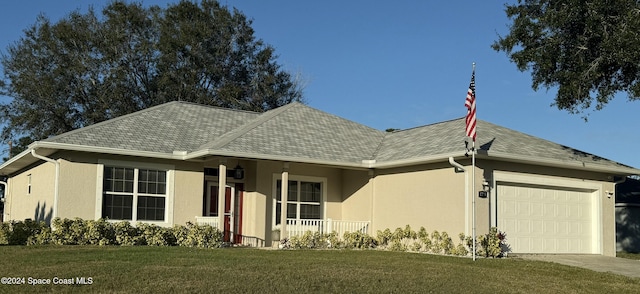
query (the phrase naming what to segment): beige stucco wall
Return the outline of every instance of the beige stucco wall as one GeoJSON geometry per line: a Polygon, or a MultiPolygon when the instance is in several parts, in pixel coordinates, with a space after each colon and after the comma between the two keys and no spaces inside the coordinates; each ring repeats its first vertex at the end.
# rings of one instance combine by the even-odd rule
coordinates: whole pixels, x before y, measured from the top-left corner
{"type": "Polygon", "coordinates": [[[455,236],[465,231],[465,183],[464,174],[454,172],[453,168],[447,164],[435,164],[378,171],[373,183],[374,195],[373,206],[372,233],[388,228],[392,230],[410,225],[415,231],[424,226],[429,233],[434,230],[445,231],[451,236],[455,236]]]}
{"type": "Polygon", "coordinates": [[[373,203],[372,199],[373,193],[373,173],[368,171],[356,170],[344,170],[342,173],[342,212],[341,220],[354,221],[369,221],[372,219],[373,207],[373,203]]]}
{"type": "Polygon", "coordinates": [[[8,179],[8,192],[5,205],[4,221],[16,220],[22,220],[29,219],[51,221],[53,214],[55,165],[51,163],[42,163],[27,169],[13,176],[8,179]],[[31,193],[28,193],[28,178],[31,174],[31,193]]]}
{"type": "Polygon", "coordinates": [[[58,209],[58,216],[62,218],[73,218],[78,217],[84,219],[95,219],[96,197],[97,169],[95,163],[79,162],[73,162],[63,159],[59,159],[60,165],[58,209]]]}
{"type": "Polygon", "coordinates": [[[204,177],[202,163],[176,162],[174,174],[174,193],[173,224],[180,224],[184,225],[187,221],[195,222],[195,216],[201,216],[203,207],[204,177]]]}

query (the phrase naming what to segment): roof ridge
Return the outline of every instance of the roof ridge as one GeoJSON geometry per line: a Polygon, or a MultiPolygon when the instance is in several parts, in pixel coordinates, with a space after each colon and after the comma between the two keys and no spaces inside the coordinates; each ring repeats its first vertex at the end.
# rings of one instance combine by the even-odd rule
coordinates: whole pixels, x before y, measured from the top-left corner
{"type": "Polygon", "coordinates": [[[223,110],[239,112],[243,112],[255,114],[261,113],[255,111],[239,109],[234,108],[230,108],[219,106],[205,104],[201,104],[196,102],[186,101],[173,101],[162,104],[160,105],[163,105],[173,103],[188,104],[190,105],[216,109],[223,110]]]}
{"type": "Polygon", "coordinates": [[[293,102],[288,104],[265,112],[256,118],[239,127],[228,132],[224,134],[217,139],[213,141],[206,143],[202,145],[197,148],[198,150],[205,149],[214,149],[221,148],[228,144],[239,137],[269,120],[277,116],[287,110],[294,107],[302,104],[298,102],[293,102]]]}
{"type": "MultiPolygon", "coordinates": [[[[466,118],[464,117],[459,117],[461,118],[456,118],[443,121],[436,122],[424,125],[412,127],[410,128],[399,130],[398,130],[391,132],[391,134],[396,133],[400,133],[406,131],[408,131],[425,127],[427,127],[442,124],[456,121],[461,120],[466,118]]],[[[485,121],[483,120],[477,119],[479,120],[477,121],[485,121]]]]}
{"type": "Polygon", "coordinates": [[[79,132],[83,132],[89,130],[105,125],[114,123],[132,116],[137,115],[144,113],[162,108],[167,107],[174,104],[183,103],[180,101],[173,101],[165,103],[146,108],[133,112],[110,119],[109,119],[72,130],[64,133],[41,140],[42,141],[53,141],[56,139],[63,138],[75,134],[79,132]]]}
{"type": "Polygon", "coordinates": [[[373,160],[377,159],[379,151],[380,151],[383,145],[389,134],[391,134],[394,132],[385,132],[381,139],[379,141],[374,151],[370,157],[369,160],[373,160]]]}

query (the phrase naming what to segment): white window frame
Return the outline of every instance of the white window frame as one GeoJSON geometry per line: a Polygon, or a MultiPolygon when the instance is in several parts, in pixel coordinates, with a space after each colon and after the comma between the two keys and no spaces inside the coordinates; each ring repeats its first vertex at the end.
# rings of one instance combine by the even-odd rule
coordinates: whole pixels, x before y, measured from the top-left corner
{"type": "MultiPolygon", "coordinates": [[[[320,213],[321,217],[320,220],[326,220],[326,203],[328,186],[327,185],[327,178],[321,177],[306,176],[296,175],[289,175],[288,179],[289,181],[306,182],[321,183],[320,213]]],[[[279,220],[280,215],[276,215],[276,208],[277,204],[281,199],[281,195],[277,193],[277,181],[282,179],[282,174],[274,174],[272,182],[272,226],[277,228],[280,225],[276,225],[276,220],[279,220]]],[[[300,220],[299,204],[297,205],[298,209],[295,219],[300,220]]],[[[298,194],[301,185],[298,183],[298,194]]],[[[303,203],[305,202],[296,201],[296,203],[303,203]]],[[[291,201],[287,201],[288,204],[291,201]]]]}
{"type": "MultiPolygon", "coordinates": [[[[142,223],[155,224],[159,226],[168,227],[173,226],[174,187],[174,172],[175,166],[171,165],[141,162],[136,162],[109,160],[99,160],[97,167],[97,171],[95,217],[96,220],[102,218],[104,173],[104,167],[107,166],[123,168],[132,168],[137,170],[134,174],[134,195],[132,207],[132,220],[125,220],[130,222],[134,225],[137,223],[142,223]],[[138,172],[141,169],[160,170],[166,171],[165,217],[163,221],[137,220],[137,196],[150,196],[159,197],[162,195],[141,193],[137,193],[138,172]]],[[[124,220],[107,220],[111,222],[118,222],[124,220]]]]}

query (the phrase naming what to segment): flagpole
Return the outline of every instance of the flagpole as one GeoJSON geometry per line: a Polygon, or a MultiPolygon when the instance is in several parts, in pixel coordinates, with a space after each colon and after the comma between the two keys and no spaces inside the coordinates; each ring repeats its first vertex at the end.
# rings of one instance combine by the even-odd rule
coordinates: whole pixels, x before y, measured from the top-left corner
{"type": "MultiPolygon", "coordinates": [[[[472,64],[472,74],[465,102],[465,107],[467,107],[467,115],[465,121],[466,126],[465,131],[466,138],[465,141],[465,147],[468,151],[464,155],[468,157],[468,152],[471,151],[472,157],[472,170],[471,174],[472,178],[472,187],[471,191],[472,203],[472,251],[473,261],[476,261],[476,222],[475,185],[475,156],[476,152],[475,148],[476,132],[476,115],[475,80],[475,61],[472,64]],[[468,142],[469,139],[473,140],[471,149],[469,149],[468,142]]],[[[469,184],[467,181],[465,185],[469,184]]],[[[464,188],[468,190],[468,187],[464,188]]]]}
{"type": "MultiPolygon", "coordinates": [[[[472,235],[473,243],[473,261],[477,260],[476,259],[476,216],[475,218],[476,210],[476,205],[475,201],[476,197],[475,192],[475,178],[476,180],[475,173],[475,156],[476,152],[475,147],[475,137],[472,141],[472,195],[471,193],[472,199],[472,235]]],[[[475,61],[472,64],[472,72],[475,73],[475,61]]]]}
{"type": "Polygon", "coordinates": [[[473,237],[472,235],[473,243],[473,259],[475,262],[476,258],[476,216],[475,218],[476,210],[476,205],[475,201],[476,197],[475,192],[475,152],[476,154],[475,147],[475,141],[473,141],[472,146],[472,195],[471,193],[472,199],[472,231],[473,237]]]}

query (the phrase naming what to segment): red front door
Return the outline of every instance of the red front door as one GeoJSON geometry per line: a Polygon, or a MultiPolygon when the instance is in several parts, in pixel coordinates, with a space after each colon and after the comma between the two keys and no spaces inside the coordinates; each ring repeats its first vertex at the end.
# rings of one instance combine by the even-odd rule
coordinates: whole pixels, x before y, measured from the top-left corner
{"type": "Polygon", "coordinates": [[[238,244],[242,243],[242,217],[243,213],[242,209],[243,205],[243,195],[244,189],[242,183],[235,183],[235,198],[234,205],[235,203],[234,214],[234,243],[238,244]]]}
{"type": "Polygon", "coordinates": [[[231,224],[231,215],[232,213],[231,206],[232,187],[226,187],[225,192],[225,197],[224,218],[224,225],[223,238],[224,242],[230,242],[231,224]]]}
{"type": "MultiPolygon", "coordinates": [[[[242,243],[242,223],[243,189],[243,184],[239,183],[235,183],[234,186],[227,186],[225,189],[224,222],[222,227],[223,233],[223,238],[224,242],[242,243]],[[231,237],[233,234],[233,241],[231,237]]],[[[208,185],[208,197],[206,205],[207,216],[218,216],[218,186],[212,183],[208,185]]]]}

